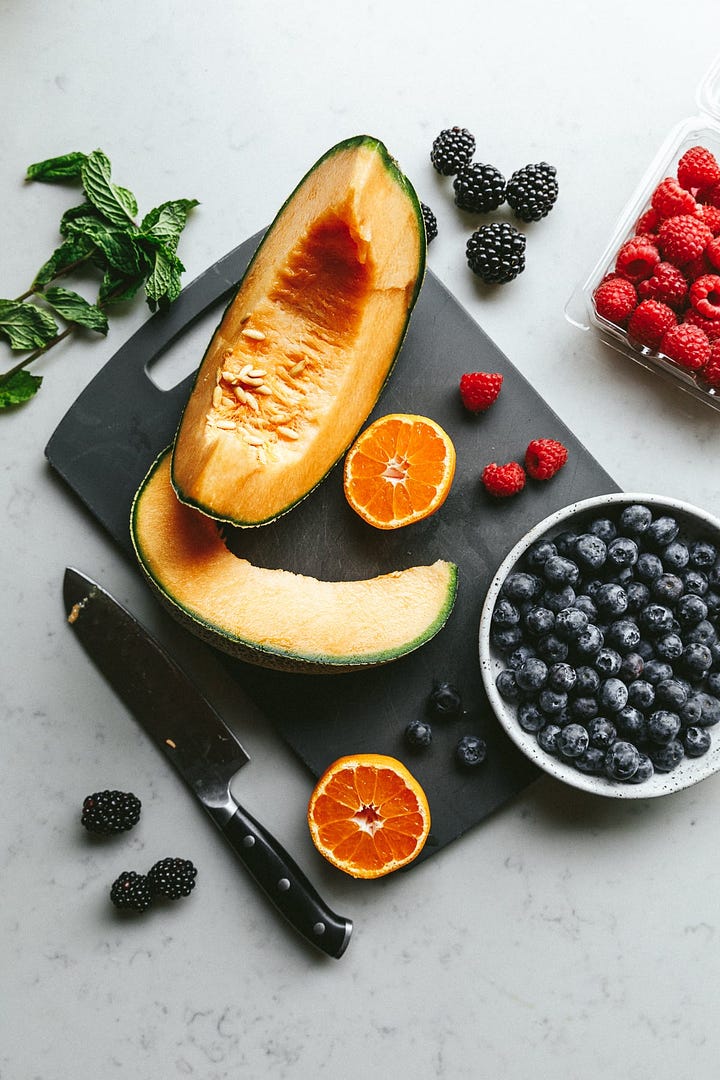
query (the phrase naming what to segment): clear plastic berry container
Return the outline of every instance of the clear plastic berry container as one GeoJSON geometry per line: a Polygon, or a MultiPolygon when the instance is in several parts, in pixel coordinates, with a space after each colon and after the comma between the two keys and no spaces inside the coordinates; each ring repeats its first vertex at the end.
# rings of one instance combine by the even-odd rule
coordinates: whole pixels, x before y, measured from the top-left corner
{"type": "Polygon", "coordinates": [[[635,234],[637,222],[650,206],[654,191],[665,177],[677,177],[677,163],[691,147],[702,146],[711,152],[720,164],[720,54],[713,62],[698,88],[696,95],[698,114],[679,123],[669,134],[623,209],[607,245],[585,280],[576,289],[564,309],[567,319],[581,331],[597,333],[605,344],[699,400],[720,412],[720,385],[709,385],[701,370],[694,372],[655,349],[640,345],[629,336],[627,330],[599,315],[594,304],[594,292],[606,276],[614,271],[616,258],[622,246],[635,234]]]}

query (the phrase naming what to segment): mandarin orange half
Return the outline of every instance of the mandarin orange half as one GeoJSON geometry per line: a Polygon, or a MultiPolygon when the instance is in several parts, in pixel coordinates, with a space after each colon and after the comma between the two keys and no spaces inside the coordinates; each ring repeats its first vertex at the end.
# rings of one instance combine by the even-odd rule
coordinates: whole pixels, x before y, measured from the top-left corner
{"type": "Polygon", "coordinates": [[[437,511],[448,496],[455,472],[456,458],[455,448],[449,436],[434,420],[424,416],[395,413],[379,418],[360,434],[346,456],[344,468],[344,492],[349,505],[367,522],[377,528],[387,530],[404,526],[425,518],[437,511]]]}
{"type": "Polygon", "coordinates": [[[420,784],[400,761],[385,755],[363,753],[340,758],[327,769],[314,788],[308,806],[308,823],[314,844],[327,860],[350,876],[369,879],[381,877],[410,863],[422,850],[429,832],[431,819],[427,798],[420,784]]]}

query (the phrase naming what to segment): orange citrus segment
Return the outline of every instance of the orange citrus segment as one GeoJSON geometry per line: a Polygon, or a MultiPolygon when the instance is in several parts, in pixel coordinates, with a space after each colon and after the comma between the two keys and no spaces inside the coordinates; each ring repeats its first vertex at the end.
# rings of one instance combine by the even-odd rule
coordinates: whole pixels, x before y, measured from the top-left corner
{"type": "Polygon", "coordinates": [[[430,812],[426,796],[420,784],[400,761],[384,755],[359,754],[339,759],[328,768],[313,790],[308,807],[308,822],[313,842],[322,855],[335,866],[355,878],[376,878],[387,874],[411,862],[422,850],[430,830],[430,812]]]}
{"type": "Polygon", "coordinates": [[[454,446],[449,436],[436,422],[427,417],[409,414],[390,414],[375,421],[357,439],[347,454],[344,469],[344,491],[348,503],[366,522],[380,529],[393,529],[421,520],[438,510],[447,497],[454,477],[456,458],[454,446]]]}

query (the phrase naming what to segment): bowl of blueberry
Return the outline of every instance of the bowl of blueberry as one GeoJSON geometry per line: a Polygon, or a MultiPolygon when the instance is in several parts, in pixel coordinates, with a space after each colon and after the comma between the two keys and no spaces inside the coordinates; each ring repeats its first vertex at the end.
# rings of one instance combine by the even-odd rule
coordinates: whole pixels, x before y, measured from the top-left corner
{"type": "Polygon", "coordinates": [[[560,780],[591,793],[617,798],[648,798],[684,789],[720,769],[720,693],[720,520],[701,509],[675,499],[646,494],[618,493],[582,500],[548,516],[513,547],[497,571],[482,607],[479,642],[482,677],[492,708],[511,739],[539,767],[560,780]]]}

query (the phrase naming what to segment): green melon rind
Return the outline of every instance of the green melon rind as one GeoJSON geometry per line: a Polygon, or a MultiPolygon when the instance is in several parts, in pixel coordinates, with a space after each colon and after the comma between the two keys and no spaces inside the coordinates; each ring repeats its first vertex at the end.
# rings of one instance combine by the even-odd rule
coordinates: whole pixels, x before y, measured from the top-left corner
{"type": "Polygon", "coordinates": [[[435,617],[416,638],[395,649],[357,656],[294,653],[286,650],[264,648],[204,619],[201,614],[179,603],[150,570],[143,555],[142,543],[137,533],[136,522],[137,508],[146,485],[167,451],[163,451],[151,468],[136,494],[132,504],[130,519],[131,538],[137,559],[145,577],[156,596],[173,617],[198,637],[214,647],[238,659],[260,666],[292,672],[314,674],[335,674],[384,665],[411,653],[432,639],[446,623],[453,609],[458,590],[458,566],[446,561],[448,576],[445,598],[435,617]]]}
{"type": "MultiPolygon", "coordinates": [[[[379,155],[393,179],[404,191],[414,210],[420,239],[420,253],[415,286],[408,305],[406,321],[399,337],[397,347],[383,383],[364,420],[364,424],[382,393],[393,371],[408,330],[411,315],[425,277],[427,253],[426,231],[419,198],[414,187],[382,142],[373,136],[359,135],[342,141],[331,148],[318,160],[299,182],[283,204],[260,242],[210,338],[201,362],[198,366],[188,400],[194,392],[202,365],[218,328],[235,299],[245,278],[250,272],[267,238],[285,209],[308,178],[317,168],[335,154],[354,147],[367,146],[379,155]]],[[[180,501],[219,521],[242,528],[258,527],[271,523],[298,505],[320,485],[353,443],[352,438],[317,482],[297,499],[265,519],[249,522],[242,519],[216,515],[181,489],[175,477],[174,456],[171,462],[171,482],[180,501]]],[[[178,432],[185,413],[184,408],[177,428],[178,432]]]]}

